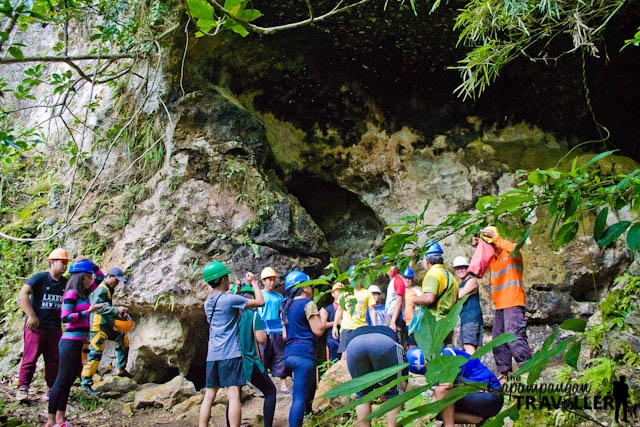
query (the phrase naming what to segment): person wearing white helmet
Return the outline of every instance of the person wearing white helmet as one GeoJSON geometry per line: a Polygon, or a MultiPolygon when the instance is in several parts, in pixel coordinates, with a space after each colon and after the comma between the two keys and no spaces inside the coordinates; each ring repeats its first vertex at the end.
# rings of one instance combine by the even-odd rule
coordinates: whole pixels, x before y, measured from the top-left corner
{"type": "Polygon", "coordinates": [[[460,287],[458,293],[458,299],[462,299],[464,296],[469,295],[468,299],[466,300],[460,313],[461,328],[460,329],[461,339],[464,349],[468,354],[473,355],[478,347],[482,345],[483,323],[483,318],[479,298],[478,284],[477,279],[468,273],[469,262],[467,258],[463,256],[459,256],[454,259],[453,266],[455,274],[461,281],[460,287]]]}
{"type": "MultiPolygon", "coordinates": [[[[383,295],[381,289],[376,285],[371,285],[368,289],[371,293],[373,297],[374,303],[373,307],[375,311],[376,319],[376,325],[383,325],[385,320],[386,315],[385,304],[383,304],[383,295]]],[[[368,325],[372,326],[372,320],[368,310],[366,316],[366,321],[368,325]]]]}

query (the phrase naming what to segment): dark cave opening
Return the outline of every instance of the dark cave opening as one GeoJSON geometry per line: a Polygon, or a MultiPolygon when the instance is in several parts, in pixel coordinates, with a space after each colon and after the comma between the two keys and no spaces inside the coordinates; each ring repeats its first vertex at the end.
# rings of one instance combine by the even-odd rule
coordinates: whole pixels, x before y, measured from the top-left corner
{"type": "Polygon", "coordinates": [[[384,226],[369,207],[364,204],[355,194],[339,186],[316,177],[303,174],[294,174],[287,182],[288,191],[294,195],[324,233],[328,243],[330,257],[338,257],[340,268],[345,268],[367,257],[369,253],[375,251],[381,242],[384,226]]]}

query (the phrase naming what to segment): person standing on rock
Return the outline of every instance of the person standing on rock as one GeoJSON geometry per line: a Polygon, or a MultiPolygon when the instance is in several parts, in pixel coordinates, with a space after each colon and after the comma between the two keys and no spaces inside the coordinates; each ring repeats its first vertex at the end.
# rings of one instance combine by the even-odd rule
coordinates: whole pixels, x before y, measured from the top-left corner
{"type": "Polygon", "coordinates": [[[468,273],[469,260],[463,256],[459,256],[454,259],[453,267],[456,275],[462,281],[459,288],[458,297],[460,301],[464,296],[469,295],[468,299],[466,300],[460,313],[460,334],[461,342],[466,353],[473,355],[478,347],[482,345],[483,333],[483,318],[480,304],[477,279],[468,273]]]}
{"type": "Polygon", "coordinates": [[[70,259],[65,249],[57,248],[51,252],[47,259],[49,263],[49,271],[38,273],[28,279],[26,283],[19,292],[18,299],[20,305],[26,315],[24,330],[24,347],[23,356],[20,367],[18,387],[16,397],[17,401],[27,400],[30,386],[34,375],[38,358],[43,354],[45,369],[45,380],[49,389],[54,385],[58,371],[59,357],[58,346],[62,333],[60,319],[63,294],[68,280],[63,275],[66,271],[70,259]]]}
{"type": "Polygon", "coordinates": [[[127,314],[127,308],[114,306],[112,300],[113,292],[120,283],[127,283],[120,268],[114,267],[109,270],[103,282],[91,294],[91,304],[101,304],[102,308],[91,314],[89,336],[89,352],[86,363],[82,371],[82,388],[96,398],[100,394],[93,390],[93,381],[92,377],[97,371],[107,340],[116,341],[116,350],[118,365],[117,376],[130,376],[126,369],[128,357],[129,341],[128,335],[119,331],[115,328],[115,317],[124,318],[127,314]]]}
{"type": "MultiPolygon", "coordinates": [[[[253,384],[257,389],[261,391],[264,397],[263,414],[265,427],[271,427],[273,423],[276,403],[276,389],[272,381],[268,375],[258,356],[258,351],[257,344],[266,344],[267,338],[264,329],[263,322],[258,312],[246,307],[243,311],[238,324],[238,332],[242,354],[244,378],[246,382],[253,384]]],[[[251,285],[244,285],[240,291],[240,295],[250,300],[255,298],[255,293],[251,285]]],[[[227,426],[229,426],[229,404],[227,404],[227,426]]]]}
{"type": "Polygon", "coordinates": [[[343,310],[342,305],[338,308],[332,330],[332,335],[334,339],[340,338],[340,344],[338,350],[342,355],[342,360],[346,360],[346,346],[350,335],[354,330],[367,325],[366,318],[366,313],[368,310],[372,323],[375,322],[376,316],[373,306],[373,297],[370,291],[362,287],[362,277],[356,280],[355,275],[355,264],[349,268],[349,275],[352,286],[355,282],[355,288],[352,294],[344,292],[341,298],[345,300],[344,305],[347,309],[343,310]],[[340,333],[338,333],[338,326],[340,326],[340,333]]]}
{"type": "Polygon", "coordinates": [[[285,278],[285,290],[290,293],[283,307],[282,319],[285,327],[284,336],[286,344],[285,351],[285,365],[288,371],[293,372],[293,394],[292,403],[289,415],[289,427],[302,427],[304,414],[312,412],[312,403],[316,389],[316,357],[317,351],[316,347],[317,337],[321,336],[325,330],[325,325],[313,300],[313,288],[309,286],[295,287],[310,280],[308,275],[300,271],[293,271],[285,278]]]}
{"type": "MultiPolygon", "coordinates": [[[[453,275],[444,268],[443,251],[440,245],[436,242],[431,242],[428,247],[424,258],[423,259],[424,266],[427,271],[422,283],[422,295],[413,297],[414,303],[431,312],[438,321],[446,316],[453,307],[457,301],[458,291],[458,284],[453,275]]],[[[451,341],[449,336],[445,341],[445,344],[451,341]]]]}
{"type": "Polygon", "coordinates": [[[238,323],[243,310],[262,306],[265,302],[256,277],[250,272],[246,272],[246,278],[249,282],[255,294],[255,299],[248,299],[241,296],[226,293],[230,286],[229,275],[231,271],[219,261],[214,261],[205,266],[203,273],[203,279],[213,290],[205,302],[204,307],[206,318],[209,325],[209,334],[206,367],[205,395],[200,409],[199,420],[199,427],[207,427],[210,419],[211,408],[219,388],[228,386],[228,417],[231,427],[240,427],[241,418],[240,387],[246,384],[243,368],[243,361],[238,332],[238,323]]]}
{"type": "MultiPolygon", "coordinates": [[[[325,329],[332,329],[334,324],[336,313],[339,307],[339,303],[340,293],[344,286],[341,282],[337,282],[332,286],[332,290],[331,294],[333,298],[333,302],[320,311],[320,315],[325,325],[325,329]]],[[[339,336],[337,339],[333,337],[331,332],[329,331],[326,342],[328,362],[338,359],[341,355],[338,351],[339,343],[339,336]]]]}
{"type": "Polygon", "coordinates": [[[261,357],[265,367],[271,371],[271,375],[280,379],[279,390],[281,393],[290,394],[287,384],[284,363],[284,352],[285,344],[283,338],[283,330],[281,316],[283,301],[283,296],[275,290],[277,275],[276,271],[270,267],[265,267],[262,271],[260,277],[264,287],[263,291],[264,301],[264,306],[259,308],[258,311],[263,320],[267,336],[267,340],[266,344],[260,346],[261,357]]]}
{"type": "Polygon", "coordinates": [[[88,259],[79,259],[72,263],[69,269],[71,276],[67,283],[62,303],[61,316],[62,322],[67,325],[59,343],[59,354],[60,360],[59,369],[56,380],[51,390],[48,407],[48,421],[45,427],[71,427],[66,421],[66,409],[70,390],[82,367],[82,352],[84,344],[88,341],[89,329],[89,315],[103,307],[99,304],[91,304],[89,296],[102,280],[104,276],[97,266],[88,259]],[[93,282],[91,278],[95,272],[96,278],[93,282]]]}
{"type": "Polygon", "coordinates": [[[495,249],[495,254],[492,258],[489,267],[491,274],[491,293],[495,308],[495,314],[492,335],[493,339],[504,333],[512,333],[517,340],[497,346],[492,349],[498,372],[504,379],[511,371],[513,357],[519,367],[532,357],[526,334],[527,320],[525,313],[525,295],[522,277],[523,267],[523,261],[521,249],[514,258],[512,252],[517,248],[515,244],[499,236],[497,229],[492,226],[481,230],[481,237],[495,249]]]}

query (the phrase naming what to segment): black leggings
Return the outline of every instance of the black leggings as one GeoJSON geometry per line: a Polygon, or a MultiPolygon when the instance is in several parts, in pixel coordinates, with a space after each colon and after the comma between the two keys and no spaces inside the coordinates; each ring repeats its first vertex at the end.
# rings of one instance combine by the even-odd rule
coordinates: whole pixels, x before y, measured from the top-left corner
{"type": "MultiPolygon", "coordinates": [[[[271,427],[273,422],[276,403],[276,388],[266,372],[261,372],[257,366],[254,366],[253,369],[250,383],[252,384],[262,392],[264,396],[264,403],[263,407],[264,423],[264,427],[271,427]]],[[[228,401],[227,406],[226,418],[227,426],[229,426],[228,411],[228,401]]]]}
{"type": "Polygon", "coordinates": [[[49,398],[48,409],[48,414],[54,414],[58,411],[66,411],[70,390],[82,367],[82,354],[83,342],[78,340],[61,339],[59,343],[59,368],[55,383],[51,389],[49,398]]]}

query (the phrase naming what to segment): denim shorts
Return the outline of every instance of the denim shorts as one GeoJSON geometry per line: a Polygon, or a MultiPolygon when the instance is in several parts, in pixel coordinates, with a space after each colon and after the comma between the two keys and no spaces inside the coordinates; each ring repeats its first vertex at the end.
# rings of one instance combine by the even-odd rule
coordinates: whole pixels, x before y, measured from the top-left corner
{"type": "Polygon", "coordinates": [[[207,361],[206,366],[206,379],[205,388],[215,388],[235,386],[242,386],[246,384],[244,375],[242,357],[216,361],[207,361]]]}
{"type": "Polygon", "coordinates": [[[461,325],[460,333],[461,335],[461,344],[470,344],[476,347],[481,347],[483,339],[483,327],[482,323],[474,322],[470,322],[461,325]]]}

